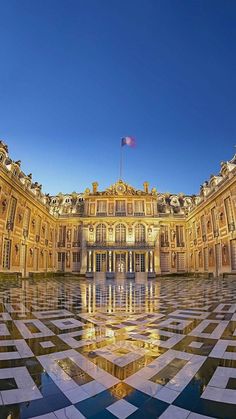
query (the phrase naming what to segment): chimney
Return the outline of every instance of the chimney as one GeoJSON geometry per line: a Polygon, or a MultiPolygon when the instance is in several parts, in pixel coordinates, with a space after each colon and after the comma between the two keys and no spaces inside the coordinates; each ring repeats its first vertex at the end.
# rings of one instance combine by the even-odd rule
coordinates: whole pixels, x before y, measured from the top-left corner
{"type": "Polygon", "coordinates": [[[148,194],[149,192],[149,183],[148,182],[144,182],[143,184],[144,190],[144,192],[148,194]]]}
{"type": "Polygon", "coordinates": [[[93,190],[93,194],[96,194],[98,189],[98,182],[93,182],[92,184],[93,190]]]}

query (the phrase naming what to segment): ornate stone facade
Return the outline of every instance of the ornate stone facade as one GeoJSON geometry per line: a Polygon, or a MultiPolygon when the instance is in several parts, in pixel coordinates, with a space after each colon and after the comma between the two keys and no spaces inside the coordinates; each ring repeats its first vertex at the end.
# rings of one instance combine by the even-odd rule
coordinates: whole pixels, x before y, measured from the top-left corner
{"type": "Polygon", "coordinates": [[[215,276],[225,273],[236,273],[236,233],[235,229],[236,209],[236,154],[230,161],[221,163],[221,168],[220,173],[216,176],[212,175],[209,180],[202,185],[200,190],[200,194],[196,203],[186,220],[186,230],[188,254],[188,270],[191,272],[208,272],[215,276]]]}
{"type": "Polygon", "coordinates": [[[50,213],[50,200],[49,196],[42,193],[42,187],[36,182],[32,182],[32,174],[26,175],[21,170],[20,161],[14,162],[9,158],[7,146],[1,140],[0,145],[0,259],[1,272],[11,273],[16,272],[26,276],[31,272],[38,272],[53,271],[55,268],[55,249],[56,219],[50,213]]]}
{"type": "Polygon", "coordinates": [[[41,185],[32,181],[32,174],[26,175],[21,171],[21,161],[14,162],[9,158],[7,146],[0,141],[0,270],[7,273],[16,272],[26,276],[31,273],[44,272],[76,272],[90,277],[99,272],[108,277],[123,275],[134,277],[136,272],[144,272],[149,278],[156,275],[189,272],[210,273],[216,276],[225,273],[236,272],[236,255],[235,214],[236,192],[235,176],[236,170],[236,156],[228,162],[222,163],[219,175],[213,176],[201,186],[199,195],[188,196],[181,194],[159,193],[155,188],[149,189],[148,182],[144,182],[142,190],[138,190],[121,180],[100,192],[98,183],[94,182],[91,189],[87,188],[84,192],[51,196],[43,194],[41,185]]]}

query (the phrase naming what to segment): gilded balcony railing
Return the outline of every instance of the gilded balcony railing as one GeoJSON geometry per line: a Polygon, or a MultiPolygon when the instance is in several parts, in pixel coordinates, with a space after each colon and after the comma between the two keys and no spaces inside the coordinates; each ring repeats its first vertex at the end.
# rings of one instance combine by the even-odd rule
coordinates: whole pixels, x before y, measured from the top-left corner
{"type": "Polygon", "coordinates": [[[155,242],[153,241],[147,241],[141,242],[135,241],[129,242],[131,241],[119,241],[121,242],[115,241],[87,241],[85,245],[89,248],[93,248],[114,249],[151,249],[155,247],[155,242]]]}

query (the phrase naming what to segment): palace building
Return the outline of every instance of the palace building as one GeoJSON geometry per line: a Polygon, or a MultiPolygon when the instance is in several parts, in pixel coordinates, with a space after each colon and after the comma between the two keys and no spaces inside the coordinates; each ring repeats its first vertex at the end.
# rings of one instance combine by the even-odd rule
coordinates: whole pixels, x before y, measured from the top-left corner
{"type": "Polygon", "coordinates": [[[7,144],[0,140],[0,276],[19,274],[23,277],[50,272],[72,273],[92,277],[96,275],[111,278],[125,277],[134,279],[138,272],[151,278],[160,275],[192,273],[215,276],[219,276],[236,273],[236,234],[235,229],[236,207],[236,154],[230,161],[222,163],[219,174],[213,176],[201,186],[199,195],[192,195],[161,193],[154,188],[150,189],[148,182],[144,182],[142,190],[136,189],[121,180],[101,191],[97,182],[83,192],[50,196],[42,193],[42,186],[32,180],[32,174],[26,175],[21,171],[21,161],[14,161],[9,157],[7,144]]]}

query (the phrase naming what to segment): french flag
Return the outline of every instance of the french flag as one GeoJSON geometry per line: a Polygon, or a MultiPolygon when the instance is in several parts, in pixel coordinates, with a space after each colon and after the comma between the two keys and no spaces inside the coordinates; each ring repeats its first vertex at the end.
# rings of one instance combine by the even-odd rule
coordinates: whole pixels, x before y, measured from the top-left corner
{"type": "Polygon", "coordinates": [[[124,137],[121,140],[121,145],[122,147],[126,145],[131,147],[135,147],[136,145],[136,143],[135,138],[128,136],[124,137]]]}

